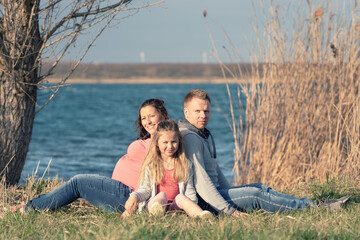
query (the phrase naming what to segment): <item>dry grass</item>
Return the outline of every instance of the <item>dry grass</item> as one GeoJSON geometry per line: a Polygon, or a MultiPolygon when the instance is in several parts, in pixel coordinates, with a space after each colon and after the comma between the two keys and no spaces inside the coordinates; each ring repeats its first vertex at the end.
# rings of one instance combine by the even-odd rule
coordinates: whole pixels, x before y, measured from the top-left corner
{"type": "Polygon", "coordinates": [[[270,7],[263,7],[264,17],[264,36],[260,35],[259,27],[255,29],[259,52],[254,58],[252,74],[223,66],[224,71],[232,73],[234,79],[248,79],[254,82],[250,84],[244,84],[239,80],[239,91],[235,97],[230,94],[233,104],[233,130],[236,147],[234,151],[235,157],[234,169],[237,184],[260,182],[283,189],[302,181],[306,182],[314,178],[324,181],[328,178],[346,177],[352,181],[359,182],[360,164],[360,128],[359,77],[359,47],[360,35],[358,19],[355,14],[359,11],[356,1],[338,1],[344,5],[344,10],[339,6],[333,5],[333,1],[325,1],[318,5],[313,1],[311,6],[303,1],[293,1],[287,6],[278,6],[275,0],[270,7]],[[244,110],[237,106],[245,106],[245,117],[236,113],[244,110]],[[293,16],[292,22],[284,22],[288,15],[293,16]],[[240,98],[240,94],[246,94],[246,99],[240,98]],[[261,78],[261,85],[257,82],[261,78]]]}
{"type": "MultiPolygon", "coordinates": [[[[15,186],[6,186],[3,180],[0,183],[0,212],[11,212],[11,206],[19,206],[23,203],[25,203],[41,194],[44,194],[49,192],[64,183],[64,181],[59,179],[56,177],[51,179],[49,178],[44,179],[43,177],[38,179],[37,180],[35,175],[27,177],[25,185],[15,186]]],[[[93,211],[97,211],[97,208],[93,206],[84,199],[79,199],[69,205],[65,208],[69,211],[73,210],[79,213],[87,213],[93,211]]]]}
{"type": "MultiPolygon", "coordinates": [[[[167,214],[162,217],[153,217],[146,213],[140,214],[135,214],[127,220],[121,219],[121,214],[107,213],[82,200],[54,211],[31,211],[23,215],[10,211],[0,219],[0,239],[358,239],[360,235],[359,223],[360,219],[359,190],[354,188],[354,183],[334,180],[323,184],[314,181],[310,184],[298,184],[284,191],[296,196],[324,196],[346,194],[353,196],[351,202],[345,210],[334,212],[316,208],[284,214],[269,214],[259,211],[252,212],[250,217],[244,217],[238,218],[221,215],[210,221],[202,221],[198,219],[189,218],[185,213],[167,214]]],[[[47,192],[59,185],[62,181],[46,179],[36,180],[30,176],[25,186],[5,188],[4,184],[0,184],[1,207],[8,207],[30,198],[35,195],[47,192]]]]}

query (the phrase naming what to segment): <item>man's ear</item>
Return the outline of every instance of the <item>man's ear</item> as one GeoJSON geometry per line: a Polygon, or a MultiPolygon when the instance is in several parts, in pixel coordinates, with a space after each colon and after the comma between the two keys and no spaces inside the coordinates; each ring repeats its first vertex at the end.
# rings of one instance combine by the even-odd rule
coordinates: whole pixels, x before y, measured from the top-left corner
{"type": "Polygon", "coordinates": [[[188,110],[185,106],[184,109],[184,114],[185,118],[187,118],[188,112],[188,110]]]}

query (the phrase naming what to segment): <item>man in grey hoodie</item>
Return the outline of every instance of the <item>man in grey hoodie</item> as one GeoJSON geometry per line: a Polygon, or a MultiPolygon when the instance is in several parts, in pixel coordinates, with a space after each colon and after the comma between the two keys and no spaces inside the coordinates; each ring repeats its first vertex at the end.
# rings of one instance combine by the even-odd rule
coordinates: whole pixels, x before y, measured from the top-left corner
{"type": "MultiPolygon", "coordinates": [[[[183,137],[184,146],[187,158],[193,163],[194,171],[194,182],[197,193],[199,197],[199,206],[206,209],[209,204],[216,212],[234,216],[249,215],[243,212],[257,209],[262,209],[268,212],[278,212],[297,210],[316,206],[315,202],[312,201],[307,198],[298,198],[277,192],[266,186],[260,183],[231,187],[219,167],[216,161],[216,150],[214,140],[210,132],[206,127],[210,118],[210,113],[211,101],[209,95],[203,90],[193,89],[185,96],[184,103],[184,111],[185,119],[179,121],[179,127],[183,137]]],[[[338,200],[328,202],[322,205],[331,209],[336,208],[347,201],[350,197],[345,197],[338,200]]]]}

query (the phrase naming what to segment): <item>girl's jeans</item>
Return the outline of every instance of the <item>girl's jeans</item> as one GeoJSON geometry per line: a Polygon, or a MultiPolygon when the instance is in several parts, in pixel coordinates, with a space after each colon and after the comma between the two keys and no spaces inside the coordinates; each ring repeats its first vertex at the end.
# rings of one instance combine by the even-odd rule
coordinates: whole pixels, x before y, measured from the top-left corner
{"type": "MultiPolygon", "coordinates": [[[[298,198],[287,195],[273,190],[269,187],[261,183],[255,183],[247,185],[239,186],[223,189],[219,189],[219,192],[223,197],[226,200],[236,208],[241,211],[250,211],[258,209],[263,210],[269,212],[287,212],[295,210],[299,210],[313,206],[315,203],[307,198],[298,198]]],[[[206,204],[201,207],[208,208],[206,204]]]]}
{"type": "Polygon", "coordinates": [[[50,192],[46,194],[41,195],[34,199],[29,201],[25,206],[25,210],[33,209],[42,210],[50,209],[51,210],[64,206],[74,201],[79,198],[83,198],[92,204],[108,212],[120,212],[124,211],[124,205],[128,198],[131,191],[129,187],[120,182],[104,176],[89,174],[80,174],[73,177],[68,181],[50,192]]]}

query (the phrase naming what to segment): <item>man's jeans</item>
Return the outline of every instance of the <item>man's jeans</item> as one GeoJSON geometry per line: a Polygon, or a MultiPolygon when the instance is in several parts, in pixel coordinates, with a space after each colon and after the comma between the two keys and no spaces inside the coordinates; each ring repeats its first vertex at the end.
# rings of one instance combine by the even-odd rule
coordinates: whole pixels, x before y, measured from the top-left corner
{"type": "Polygon", "coordinates": [[[89,174],[81,174],[75,176],[68,181],[47,194],[41,195],[27,203],[25,207],[25,210],[33,209],[42,210],[50,209],[51,210],[64,206],[74,201],[79,198],[83,198],[94,205],[108,212],[115,212],[124,211],[124,206],[131,192],[130,188],[120,182],[104,176],[89,174]]]}
{"type": "MultiPolygon", "coordinates": [[[[315,203],[307,198],[298,198],[277,192],[268,187],[261,183],[255,183],[247,185],[239,186],[224,189],[219,189],[219,192],[223,197],[226,200],[236,208],[241,211],[250,211],[259,209],[268,212],[287,212],[295,210],[299,210],[313,206],[315,203]]],[[[209,208],[206,204],[202,205],[203,208],[209,208]]]]}

